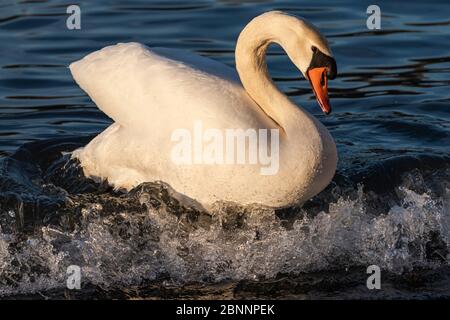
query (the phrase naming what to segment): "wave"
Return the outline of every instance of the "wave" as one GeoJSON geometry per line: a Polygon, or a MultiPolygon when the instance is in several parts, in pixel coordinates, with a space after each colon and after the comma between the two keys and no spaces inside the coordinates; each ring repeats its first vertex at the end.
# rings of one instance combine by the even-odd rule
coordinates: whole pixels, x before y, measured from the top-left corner
{"type": "Polygon", "coordinates": [[[154,282],[168,282],[178,285],[193,283],[222,283],[228,281],[269,281],[283,275],[294,277],[321,271],[344,270],[376,264],[389,273],[400,275],[415,270],[448,267],[450,260],[450,168],[445,157],[394,158],[375,164],[370,164],[352,172],[340,171],[330,186],[304,206],[275,210],[256,205],[242,207],[232,203],[217,203],[210,212],[202,211],[177,196],[176,192],[164,183],[144,183],[128,193],[111,190],[107,184],[98,184],[84,177],[77,162],[59,154],[85,143],[78,138],[36,142],[26,145],[11,156],[2,159],[0,173],[0,295],[5,296],[33,293],[65,288],[67,266],[75,265],[81,266],[83,283],[106,289],[136,286],[154,282]],[[389,179],[389,172],[395,172],[395,179],[389,179]]]}

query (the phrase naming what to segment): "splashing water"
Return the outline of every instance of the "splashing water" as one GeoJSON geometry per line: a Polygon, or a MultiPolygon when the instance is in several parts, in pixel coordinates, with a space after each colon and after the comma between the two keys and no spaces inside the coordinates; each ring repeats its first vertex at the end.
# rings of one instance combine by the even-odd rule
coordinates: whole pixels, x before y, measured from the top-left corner
{"type": "Polygon", "coordinates": [[[10,227],[24,214],[18,205],[15,210],[1,210],[2,227],[0,231],[0,294],[4,296],[39,292],[65,288],[67,266],[80,265],[84,282],[105,289],[144,285],[145,283],[163,281],[179,286],[191,283],[211,284],[232,281],[264,281],[277,278],[281,274],[293,276],[323,271],[340,270],[374,264],[393,274],[400,274],[413,270],[448,266],[450,259],[449,251],[450,223],[448,179],[440,177],[439,194],[427,187],[420,172],[416,170],[404,175],[402,184],[394,189],[394,195],[399,200],[383,212],[372,199],[381,197],[363,189],[363,185],[344,191],[342,187],[333,186],[319,196],[330,199],[328,209],[308,207],[277,211],[256,205],[243,207],[228,203],[217,203],[210,212],[203,212],[179,201],[167,185],[156,183],[143,184],[128,194],[109,192],[98,195],[92,193],[66,194],[65,205],[52,213],[59,218],[39,225],[30,232],[22,232],[10,227]]]}

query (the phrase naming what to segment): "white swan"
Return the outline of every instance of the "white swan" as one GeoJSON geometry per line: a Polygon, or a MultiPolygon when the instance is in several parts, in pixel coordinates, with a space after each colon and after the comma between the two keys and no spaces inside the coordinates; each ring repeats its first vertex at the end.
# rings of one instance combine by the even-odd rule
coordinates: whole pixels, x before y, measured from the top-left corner
{"type": "MultiPolygon", "coordinates": [[[[129,189],[143,182],[164,181],[177,191],[196,200],[206,207],[219,200],[247,204],[256,203],[273,207],[281,207],[302,203],[318,193],[328,185],[335,173],[337,158],[335,143],[326,128],[310,114],[293,103],[276,87],[268,75],[265,58],[268,45],[275,42],[282,47],[295,65],[310,82],[324,113],[330,113],[327,91],[327,78],[335,78],[336,66],[327,42],[315,27],[304,20],[278,11],[272,11],[254,18],[240,33],[236,47],[236,63],[237,71],[219,62],[180,50],[163,48],[150,48],[137,43],[119,44],[103,48],[69,65],[75,80],[103,112],[116,122],[82,148],[74,151],[73,157],[78,158],[86,176],[104,179],[116,187],[129,189]],[[261,174],[261,165],[253,163],[204,163],[182,164],[173,162],[174,140],[173,134],[179,129],[190,130],[200,123],[203,130],[213,129],[215,133],[229,129],[275,129],[279,130],[278,170],[272,175],[261,174]]],[[[268,144],[265,153],[274,147],[268,144]]]]}

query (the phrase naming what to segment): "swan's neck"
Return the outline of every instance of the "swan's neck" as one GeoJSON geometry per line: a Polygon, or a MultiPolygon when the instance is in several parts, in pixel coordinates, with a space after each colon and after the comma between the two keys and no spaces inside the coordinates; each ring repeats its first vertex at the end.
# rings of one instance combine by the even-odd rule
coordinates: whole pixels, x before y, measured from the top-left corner
{"type": "MultiPolygon", "coordinates": [[[[291,102],[289,98],[276,87],[269,75],[266,62],[266,53],[268,46],[272,43],[277,43],[283,48],[292,60],[297,55],[293,43],[295,42],[293,32],[289,27],[284,19],[278,19],[274,18],[270,22],[263,19],[255,19],[246,26],[239,36],[236,47],[236,67],[245,90],[270,118],[274,120],[283,131],[288,135],[291,127],[293,113],[298,117],[299,113],[299,109],[291,102]]],[[[304,111],[300,113],[308,117],[309,115],[304,111]]]]}

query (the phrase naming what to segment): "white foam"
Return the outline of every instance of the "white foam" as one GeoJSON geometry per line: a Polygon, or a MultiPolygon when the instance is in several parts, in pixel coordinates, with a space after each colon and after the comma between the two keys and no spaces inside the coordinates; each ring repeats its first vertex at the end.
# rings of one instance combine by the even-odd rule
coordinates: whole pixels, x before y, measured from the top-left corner
{"type": "MultiPolygon", "coordinates": [[[[388,212],[368,215],[365,205],[365,196],[360,188],[357,198],[352,200],[342,197],[335,203],[331,204],[328,212],[321,212],[313,217],[304,216],[295,221],[292,228],[285,228],[272,210],[255,206],[244,208],[241,212],[231,212],[225,205],[217,205],[214,210],[211,224],[206,226],[186,225],[174,215],[163,209],[149,209],[146,213],[123,212],[103,217],[99,203],[83,210],[83,223],[73,232],[69,233],[47,227],[42,228],[40,233],[21,243],[18,249],[8,249],[8,245],[16,241],[15,236],[1,233],[0,238],[0,295],[36,292],[65,286],[66,267],[77,263],[82,269],[82,281],[106,287],[117,285],[139,285],[142,281],[155,280],[166,273],[176,283],[199,281],[217,282],[225,280],[272,278],[279,273],[297,274],[307,272],[377,264],[384,270],[398,273],[417,267],[434,267],[438,263],[426,258],[426,248],[431,231],[439,234],[448,249],[450,244],[450,234],[449,189],[443,199],[434,199],[426,193],[420,194],[401,186],[398,191],[402,199],[402,205],[392,207],[388,212]],[[242,219],[235,219],[239,213],[242,219]]],[[[448,264],[450,259],[447,255],[444,264],[448,264]]]]}

